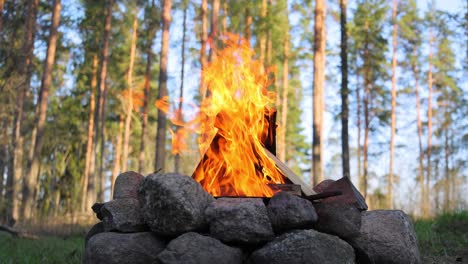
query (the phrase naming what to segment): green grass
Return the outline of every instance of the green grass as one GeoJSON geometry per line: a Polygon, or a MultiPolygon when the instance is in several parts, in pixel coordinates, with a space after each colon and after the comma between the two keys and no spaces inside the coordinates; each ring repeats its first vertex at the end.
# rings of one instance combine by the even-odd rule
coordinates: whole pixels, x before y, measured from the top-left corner
{"type": "Polygon", "coordinates": [[[4,233],[0,233],[0,264],[8,264],[12,263],[25,264],[32,264],[39,263],[50,264],[55,263],[59,264],[64,263],[80,263],[84,248],[84,238],[77,236],[67,238],[51,237],[42,237],[38,240],[33,240],[16,238],[4,233]]]}
{"type": "Polygon", "coordinates": [[[461,212],[444,214],[430,220],[417,220],[415,223],[415,229],[418,239],[420,249],[422,256],[443,257],[451,256],[453,257],[468,256],[468,211],[463,211],[461,212]]]}

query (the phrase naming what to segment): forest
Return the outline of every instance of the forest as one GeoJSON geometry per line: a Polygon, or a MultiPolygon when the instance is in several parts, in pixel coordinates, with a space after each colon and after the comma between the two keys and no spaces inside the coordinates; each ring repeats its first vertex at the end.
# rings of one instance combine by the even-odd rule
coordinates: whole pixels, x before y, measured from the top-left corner
{"type": "Polygon", "coordinates": [[[467,210],[468,85],[468,9],[466,1],[366,0],[252,0],[160,0],[135,1],[123,0],[0,0],[0,223],[11,226],[17,222],[68,216],[92,215],[91,204],[109,200],[115,179],[121,172],[133,170],[145,175],[159,171],[174,171],[192,175],[200,159],[197,143],[199,135],[195,130],[184,134],[171,116],[176,113],[179,123],[189,120],[206,95],[206,88],[201,85],[202,73],[222,46],[219,40],[228,35],[242,36],[255,53],[253,58],[271,71],[268,89],[276,95],[272,105],[277,111],[277,156],[312,187],[325,179],[348,177],[366,198],[370,208],[401,208],[415,217],[428,218],[444,213],[467,210]],[[162,99],[167,99],[167,111],[158,106],[162,99]]]}

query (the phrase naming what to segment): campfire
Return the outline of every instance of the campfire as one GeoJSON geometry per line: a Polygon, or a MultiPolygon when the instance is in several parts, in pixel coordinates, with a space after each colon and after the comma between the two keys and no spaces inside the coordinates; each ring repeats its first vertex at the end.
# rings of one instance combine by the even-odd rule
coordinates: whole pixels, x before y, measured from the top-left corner
{"type": "Polygon", "coordinates": [[[235,35],[227,34],[223,39],[223,49],[216,51],[215,59],[202,71],[202,84],[206,90],[197,115],[189,121],[183,121],[180,112],[171,112],[168,97],[158,101],[157,106],[165,111],[173,123],[180,127],[173,135],[174,153],[180,153],[185,143],[184,134],[196,132],[200,134],[199,146],[201,158],[192,176],[175,173],[155,173],[145,177],[135,172],[125,172],[118,176],[114,186],[113,200],[105,203],[96,203],[92,208],[100,222],[93,227],[86,236],[86,247],[84,263],[298,263],[421,263],[414,231],[409,217],[400,210],[382,210],[366,212],[367,206],[364,199],[348,178],[324,181],[312,189],[275,156],[275,110],[272,106],[274,94],[268,91],[270,70],[254,59],[254,52],[243,39],[235,35]]]}
{"type": "Polygon", "coordinates": [[[182,131],[195,132],[200,134],[198,144],[202,157],[192,176],[209,193],[216,197],[270,197],[280,191],[287,191],[299,194],[312,195],[316,193],[283,163],[274,156],[276,149],[276,111],[273,107],[275,99],[275,93],[267,89],[272,82],[271,77],[272,69],[265,69],[261,61],[254,59],[254,52],[246,40],[237,35],[227,33],[222,38],[222,49],[213,51],[217,54],[203,71],[202,76],[202,100],[196,117],[184,123],[181,119],[182,114],[176,110],[171,113],[167,97],[157,103],[158,108],[167,113],[173,123],[183,129],[173,134],[173,148],[179,154],[182,150],[181,145],[185,144],[185,138],[182,131]]]}

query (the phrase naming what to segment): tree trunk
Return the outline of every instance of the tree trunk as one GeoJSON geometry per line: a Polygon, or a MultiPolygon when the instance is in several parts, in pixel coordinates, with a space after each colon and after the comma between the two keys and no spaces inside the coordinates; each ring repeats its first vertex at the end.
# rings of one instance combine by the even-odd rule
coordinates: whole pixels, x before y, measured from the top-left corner
{"type": "Polygon", "coordinates": [[[115,181],[120,171],[120,166],[122,158],[121,154],[122,146],[122,136],[124,128],[124,119],[122,114],[120,114],[119,117],[119,129],[115,147],[115,153],[114,164],[112,173],[111,184],[111,193],[113,196],[114,190],[115,181]]]}
{"type": "Polygon", "coordinates": [[[342,168],[344,177],[350,177],[349,145],[348,132],[348,127],[349,105],[348,96],[349,92],[348,87],[348,70],[347,47],[347,0],[340,0],[340,6],[341,14],[340,12],[341,35],[341,54],[340,52],[341,60],[341,121],[342,129],[341,133],[342,151],[342,168]]]}
{"type": "Polygon", "coordinates": [[[317,0],[315,8],[315,19],[314,34],[315,38],[314,43],[314,69],[313,92],[313,129],[312,172],[311,178],[313,179],[312,185],[316,185],[323,180],[323,123],[324,101],[325,64],[325,48],[326,44],[325,25],[325,16],[326,8],[324,0],[317,0]]]}
{"type": "MultiPolygon", "coordinates": [[[[266,42],[266,27],[263,28],[265,29],[260,32],[259,41],[259,47],[260,51],[259,58],[261,62],[265,65],[266,42]]],[[[267,0],[262,0],[260,16],[261,16],[262,25],[265,25],[265,21],[267,14],[267,0]]]]}
{"type": "MultiPolygon", "coordinates": [[[[4,0],[0,0],[0,14],[3,14],[4,6],[4,0]]],[[[3,26],[2,28],[3,24],[2,22],[3,22],[2,16],[0,16],[0,33],[2,32],[3,26]]]]}
{"type": "Polygon", "coordinates": [[[289,26],[286,27],[284,42],[283,47],[283,72],[282,81],[283,91],[282,95],[281,118],[281,127],[282,129],[280,133],[278,133],[279,138],[278,139],[278,146],[280,146],[278,154],[278,157],[281,161],[286,162],[286,138],[287,124],[288,102],[288,98],[289,86],[288,88],[289,80],[289,37],[289,26]]]}
{"type": "Polygon", "coordinates": [[[22,215],[25,219],[29,219],[32,214],[35,201],[33,201],[35,196],[34,191],[37,181],[39,170],[42,147],[43,147],[43,137],[45,125],[50,87],[52,82],[52,73],[55,57],[57,42],[57,33],[60,20],[61,3],[60,0],[54,0],[53,6],[52,21],[49,38],[41,85],[38,103],[36,113],[37,113],[35,123],[34,129],[36,132],[35,138],[32,139],[31,148],[34,149],[32,160],[29,161],[27,175],[23,185],[23,196],[22,215]]]}
{"type": "Polygon", "coordinates": [[[210,47],[209,60],[210,61],[212,61],[216,56],[216,52],[213,51],[217,48],[216,47],[217,40],[219,33],[219,26],[218,22],[219,16],[220,0],[212,0],[212,6],[211,25],[211,29],[210,36],[212,47],[210,47]]]}
{"type": "MultiPolygon", "coordinates": [[[[145,155],[147,139],[148,115],[148,107],[150,92],[150,81],[152,58],[153,54],[152,53],[152,48],[153,42],[156,32],[156,28],[157,24],[153,21],[152,21],[149,27],[147,39],[147,60],[145,72],[144,95],[143,107],[142,112],[142,118],[141,139],[140,143],[139,166],[139,172],[143,174],[145,169],[145,155]]],[[[155,8],[154,0],[153,0],[152,4],[152,8],[155,8]]]]}
{"type": "Polygon", "coordinates": [[[224,1],[223,4],[223,10],[222,27],[222,32],[224,33],[228,32],[227,20],[228,14],[228,1],[224,1]]]}
{"type": "Polygon", "coordinates": [[[397,95],[396,88],[397,77],[396,79],[397,55],[397,25],[396,19],[397,9],[397,0],[393,0],[392,18],[393,22],[393,34],[392,57],[392,78],[391,76],[392,84],[392,89],[391,93],[392,97],[391,102],[391,127],[390,150],[390,163],[388,183],[387,190],[387,204],[389,209],[393,209],[393,189],[394,177],[393,173],[394,161],[395,143],[396,123],[396,99],[397,95]]]}
{"type": "MultiPolygon", "coordinates": [[[[363,171],[362,180],[360,184],[363,195],[367,200],[368,175],[368,155],[369,139],[370,121],[369,116],[370,104],[370,94],[371,88],[370,71],[371,64],[370,66],[369,43],[369,31],[367,30],[365,39],[364,56],[364,93],[363,97],[364,117],[364,134],[363,157],[363,171]]],[[[366,29],[369,27],[366,23],[366,29]]]]}
{"type": "MultiPolygon", "coordinates": [[[[108,0],[106,4],[106,12],[104,30],[103,46],[101,52],[101,65],[98,98],[98,103],[96,107],[95,121],[95,139],[93,152],[94,160],[98,160],[99,146],[101,151],[99,171],[97,175],[95,170],[96,166],[96,162],[92,163],[90,174],[90,181],[92,180],[97,188],[98,199],[102,202],[104,199],[104,187],[102,184],[104,175],[102,174],[103,170],[103,160],[104,152],[103,154],[104,146],[105,107],[107,88],[106,82],[107,76],[107,69],[109,57],[109,44],[111,25],[113,0],[108,0]],[[99,179],[101,184],[97,185],[99,179]]],[[[93,197],[87,198],[90,205],[97,200],[93,193],[93,197]]]]}
{"type": "Polygon", "coordinates": [[[245,38],[248,43],[250,43],[251,39],[251,34],[252,18],[250,8],[248,4],[248,2],[245,9],[245,23],[244,32],[245,38]]]}
{"type": "MultiPolygon", "coordinates": [[[[418,159],[419,163],[418,168],[418,177],[420,188],[420,209],[425,208],[424,200],[425,194],[424,176],[423,167],[423,159],[424,154],[422,144],[422,123],[420,113],[420,105],[419,86],[419,82],[418,71],[417,66],[415,60],[412,64],[412,69],[415,81],[415,90],[417,118],[417,126],[418,140],[419,152],[418,159]]],[[[413,53],[415,59],[417,52],[416,47],[414,47],[413,53]]]]}
{"type": "MultiPolygon", "coordinates": [[[[207,0],[202,0],[201,12],[202,26],[201,39],[200,58],[201,70],[205,69],[207,63],[206,48],[208,36],[208,32],[207,11],[207,0]]],[[[203,101],[206,96],[207,89],[208,88],[202,85],[200,87],[200,94],[201,100],[199,101],[203,101]]],[[[203,77],[203,73],[201,77],[202,79],[203,77]]]]}
{"type": "MultiPolygon", "coordinates": [[[[160,61],[159,86],[158,93],[158,99],[162,99],[164,97],[168,95],[167,86],[167,72],[168,62],[169,40],[169,31],[171,20],[171,0],[163,0],[162,20],[163,18],[162,25],[161,52],[160,61]]],[[[164,170],[165,166],[165,160],[166,132],[166,128],[167,124],[166,117],[162,110],[158,109],[157,131],[156,144],[156,152],[155,171],[164,170]]]]}
{"type": "Polygon", "coordinates": [[[32,73],[32,68],[34,45],[34,38],[36,30],[36,15],[39,2],[38,0],[28,1],[26,12],[26,27],[22,49],[24,60],[19,61],[19,75],[25,77],[23,81],[19,85],[18,93],[16,97],[14,112],[13,129],[13,133],[10,154],[11,152],[7,181],[7,191],[5,197],[8,202],[7,213],[7,219],[11,223],[19,219],[19,206],[18,195],[20,191],[20,180],[23,175],[23,162],[24,150],[23,145],[24,141],[22,129],[22,126],[24,118],[24,106],[27,99],[26,94],[30,89],[30,84],[32,73]]]}
{"type": "Polygon", "coordinates": [[[432,88],[433,84],[432,73],[432,44],[433,40],[432,29],[430,29],[429,52],[429,59],[428,82],[428,114],[427,112],[428,118],[428,132],[427,155],[427,172],[425,194],[425,204],[426,206],[423,213],[424,217],[428,217],[430,214],[430,208],[429,204],[431,188],[430,189],[431,173],[431,163],[432,141],[432,88]]]}
{"type": "Polygon", "coordinates": [[[356,112],[357,117],[357,173],[360,191],[363,192],[364,186],[363,182],[364,182],[362,171],[362,166],[361,168],[362,162],[361,155],[362,151],[361,140],[361,109],[361,105],[362,99],[360,93],[361,89],[360,76],[358,71],[356,74],[356,84],[357,82],[356,89],[357,113],[356,112]]]}
{"type": "Polygon", "coordinates": [[[128,95],[128,101],[126,117],[125,122],[125,129],[123,145],[122,168],[123,172],[127,171],[128,158],[129,154],[129,145],[131,128],[131,124],[133,109],[133,73],[135,57],[137,40],[138,18],[137,14],[138,12],[137,8],[135,8],[133,25],[133,29],[131,43],[130,60],[128,72],[127,77],[127,88],[129,92],[128,95]]]}
{"type": "MultiPolygon", "coordinates": [[[[444,205],[443,209],[445,213],[449,212],[451,207],[450,194],[451,193],[450,186],[450,177],[449,158],[450,154],[449,147],[448,122],[446,119],[444,122],[444,151],[445,155],[444,156],[445,162],[444,185],[444,205]]],[[[446,106],[444,110],[446,116],[447,115],[447,111],[446,106]]]]}
{"type": "MultiPolygon", "coordinates": [[[[183,106],[182,104],[183,100],[184,87],[185,61],[185,50],[186,32],[187,12],[188,6],[187,8],[187,3],[185,0],[184,2],[183,25],[181,55],[182,62],[181,69],[181,77],[180,81],[181,81],[179,93],[179,102],[177,114],[178,114],[178,118],[177,118],[179,122],[183,122],[183,114],[182,116],[183,106]]],[[[181,164],[180,149],[177,150],[179,151],[175,154],[174,161],[174,171],[178,173],[180,170],[181,164]]],[[[180,126],[176,126],[175,135],[172,136],[177,136],[180,130],[180,126]]]]}
{"type": "Polygon", "coordinates": [[[88,121],[87,144],[86,148],[85,169],[83,177],[82,185],[81,198],[81,211],[85,212],[88,205],[86,204],[88,192],[95,192],[95,186],[93,181],[89,181],[90,168],[91,164],[91,160],[96,158],[92,155],[93,143],[95,137],[94,130],[94,114],[96,106],[96,101],[95,97],[97,82],[98,58],[97,53],[93,54],[92,72],[90,88],[90,93],[89,110],[88,121]]]}

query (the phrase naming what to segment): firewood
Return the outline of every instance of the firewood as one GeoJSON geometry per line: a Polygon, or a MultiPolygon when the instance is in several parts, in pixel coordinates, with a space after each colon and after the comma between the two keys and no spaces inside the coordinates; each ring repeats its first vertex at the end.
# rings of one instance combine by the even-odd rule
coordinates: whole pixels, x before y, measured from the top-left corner
{"type": "Polygon", "coordinates": [[[283,175],[285,177],[293,183],[301,186],[301,189],[304,194],[304,195],[309,196],[314,195],[317,193],[315,191],[304,182],[303,182],[301,178],[297,175],[285,164],[281,161],[273,154],[267,149],[265,147],[265,152],[267,153],[268,157],[272,159],[278,169],[283,175]]]}

